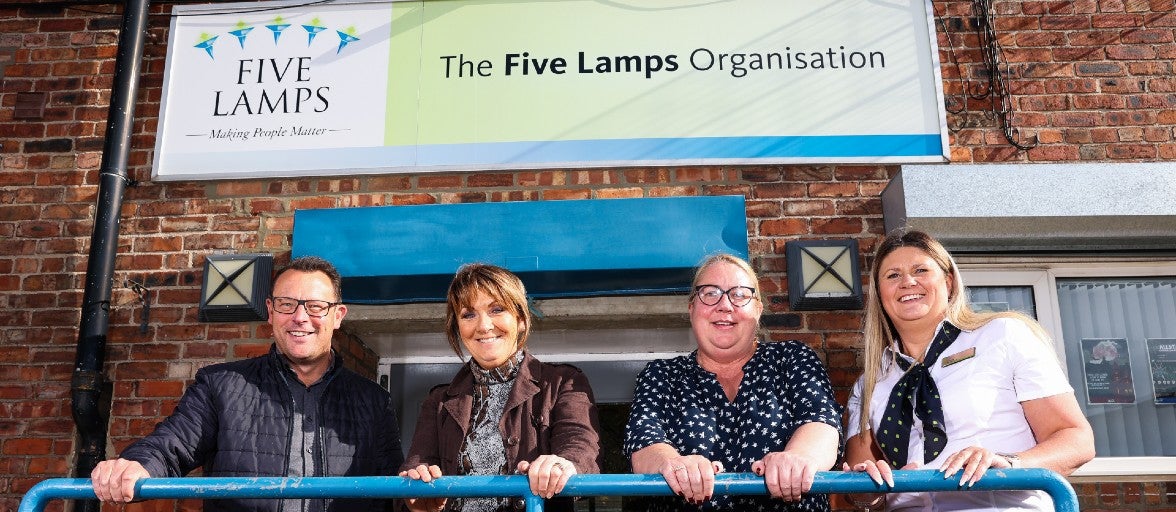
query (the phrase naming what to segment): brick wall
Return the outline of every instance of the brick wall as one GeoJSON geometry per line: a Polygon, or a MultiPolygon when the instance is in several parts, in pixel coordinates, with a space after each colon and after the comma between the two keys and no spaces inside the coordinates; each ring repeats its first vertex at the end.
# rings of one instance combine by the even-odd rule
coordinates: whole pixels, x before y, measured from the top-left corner
{"type": "Polygon", "coordinates": [[[1108,482],[1106,483],[1081,483],[1074,486],[1079,499],[1080,509],[1089,512],[1167,511],[1176,510],[1176,482],[1108,482]]]}
{"type": "MultiPolygon", "coordinates": [[[[254,355],[266,349],[270,335],[268,324],[202,324],[195,317],[202,260],[208,253],[265,251],[287,259],[291,244],[292,212],[298,209],[446,203],[740,194],[746,197],[750,251],[762,274],[767,310],[764,321],[772,338],[802,338],[824,357],[841,399],[861,369],[858,360],[862,318],[858,312],[800,313],[789,312],[783,253],[787,240],[818,237],[857,238],[868,255],[882,230],[880,193],[897,166],[755,166],[558,170],[176,183],[151,183],[150,167],[166,47],[169,4],[153,6],[128,173],[135,180],[123,204],[105,374],[114,383],[110,427],[111,455],[151,429],[172,408],[199,366],[254,355]],[[151,309],[146,333],[139,332],[142,309],[131,283],[148,287],[151,309]]],[[[121,8],[116,4],[66,8],[57,3],[19,7],[0,2],[0,364],[0,510],[14,510],[25,490],[45,478],[67,476],[73,467],[74,440],[69,391],[101,157],[121,8]],[[14,119],[14,105],[29,92],[45,95],[44,114],[34,119],[14,119]]],[[[987,83],[970,3],[935,1],[953,162],[1098,162],[1176,160],[1176,75],[1172,68],[1176,22],[1172,0],[1083,0],[1062,2],[1001,1],[992,6],[1006,64],[1018,141],[1037,140],[1034,148],[1022,151],[1007,143],[989,99],[972,97],[987,83]]],[[[1079,487],[1085,510],[1174,510],[1173,482],[1084,484],[1079,487]]],[[[360,340],[342,336],[335,341],[352,366],[374,376],[375,354],[360,340]]],[[[126,507],[135,511],[196,509],[196,503],[149,502],[126,507]]]]}

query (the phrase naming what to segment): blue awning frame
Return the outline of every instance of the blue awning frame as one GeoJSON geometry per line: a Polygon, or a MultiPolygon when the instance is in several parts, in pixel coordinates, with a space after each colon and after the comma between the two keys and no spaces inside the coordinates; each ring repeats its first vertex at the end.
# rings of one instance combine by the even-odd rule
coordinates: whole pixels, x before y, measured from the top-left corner
{"type": "Polygon", "coordinates": [[[292,257],[316,255],[333,262],[343,276],[343,301],[355,304],[383,304],[443,302],[451,276],[463,264],[477,262],[495,264],[510,269],[522,278],[532,298],[687,293],[695,266],[709,255],[722,252],[747,258],[747,223],[743,196],[704,196],[694,197],[610,199],[363,207],[295,211],[292,257]]]}

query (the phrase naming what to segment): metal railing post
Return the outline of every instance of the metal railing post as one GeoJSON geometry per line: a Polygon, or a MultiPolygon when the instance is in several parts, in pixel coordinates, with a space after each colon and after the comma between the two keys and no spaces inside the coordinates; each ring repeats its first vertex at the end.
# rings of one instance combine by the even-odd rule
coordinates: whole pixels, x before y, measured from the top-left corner
{"type": "Polygon", "coordinates": [[[537,495],[533,494],[528,491],[528,493],[524,498],[527,512],[544,512],[545,500],[537,495]]]}

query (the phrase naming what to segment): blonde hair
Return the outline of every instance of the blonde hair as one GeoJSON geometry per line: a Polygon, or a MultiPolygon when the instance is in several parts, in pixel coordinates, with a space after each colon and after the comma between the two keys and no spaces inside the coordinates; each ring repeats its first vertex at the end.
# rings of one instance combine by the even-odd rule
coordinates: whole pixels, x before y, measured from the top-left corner
{"type": "Polygon", "coordinates": [[[458,323],[458,318],[462,308],[471,308],[478,294],[484,293],[498,303],[512,312],[523,325],[519,332],[516,342],[516,352],[525,348],[532,322],[526,296],[526,291],[521,279],[507,269],[489,264],[475,263],[464,265],[458,269],[448,289],[445,329],[450,347],[459,357],[463,357],[462,343],[458,323]]]}
{"type": "Polygon", "coordinates": [[[747,274],[750,279],[755,285],[755,297],[759,299],[759,280],[757,274],[747,261],[735,255],[724,253],[717,253],[706,258],[697,266],[691,284],[691,292],[688,299],[692,301],[696,293],[695,288],[699,286],[701,277],[707,268],[717,263],[727,263],[735,266],[747,274]]]}
{"type": "Polygon", "coordinates": [[[879,290],[880,268],[884,259],[899,248],[908,247],[918,249],[930,257],[951,281],[947,309],[945,315],[948,321],[963,330],[976,330],[995,318],[1012,318],[1024,322],[1041,341],[1048,342],[1049,336],[1035,320],[1019,312],[975,312],[968,303],[966,291],[956,263],[948,251],[934,238],[922,231],[911,230],[892,232],[878,245],[871,267],[870,289],[867,295],[864,336],[863,391],[861,399],[859,427],[862,433],[870,428],[869,407],[873,392],[886,364],[894,364],[894,361],[884,361],[885,350],[897,337],[897,331],[882,307],[879,290]]]}

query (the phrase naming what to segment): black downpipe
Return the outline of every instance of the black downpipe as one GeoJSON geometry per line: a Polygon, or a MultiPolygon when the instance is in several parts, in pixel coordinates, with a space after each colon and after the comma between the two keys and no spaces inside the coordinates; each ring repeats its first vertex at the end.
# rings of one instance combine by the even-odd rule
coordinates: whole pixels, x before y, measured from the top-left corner
{"type": "MultiPolygon", "coordinates": [[[[124,9],[101,165],[97,208],[88,261],[74,371],[71,386],[72,411],[78,434],[74,477],[88,478],[93,469],[105,456],[109,400],[104,399],[104,390],[111,387],[102,374],[106,354],[105,349],[109,324],[109,310],[118,244],[120,213],[129,177],[127,171],[133,130],[134,108],[139,86],[150,0],[127,0],[124,9]]],[[[100,507],[98,500],[80,500],[73,510],[96,512],[100,507]]]]}

